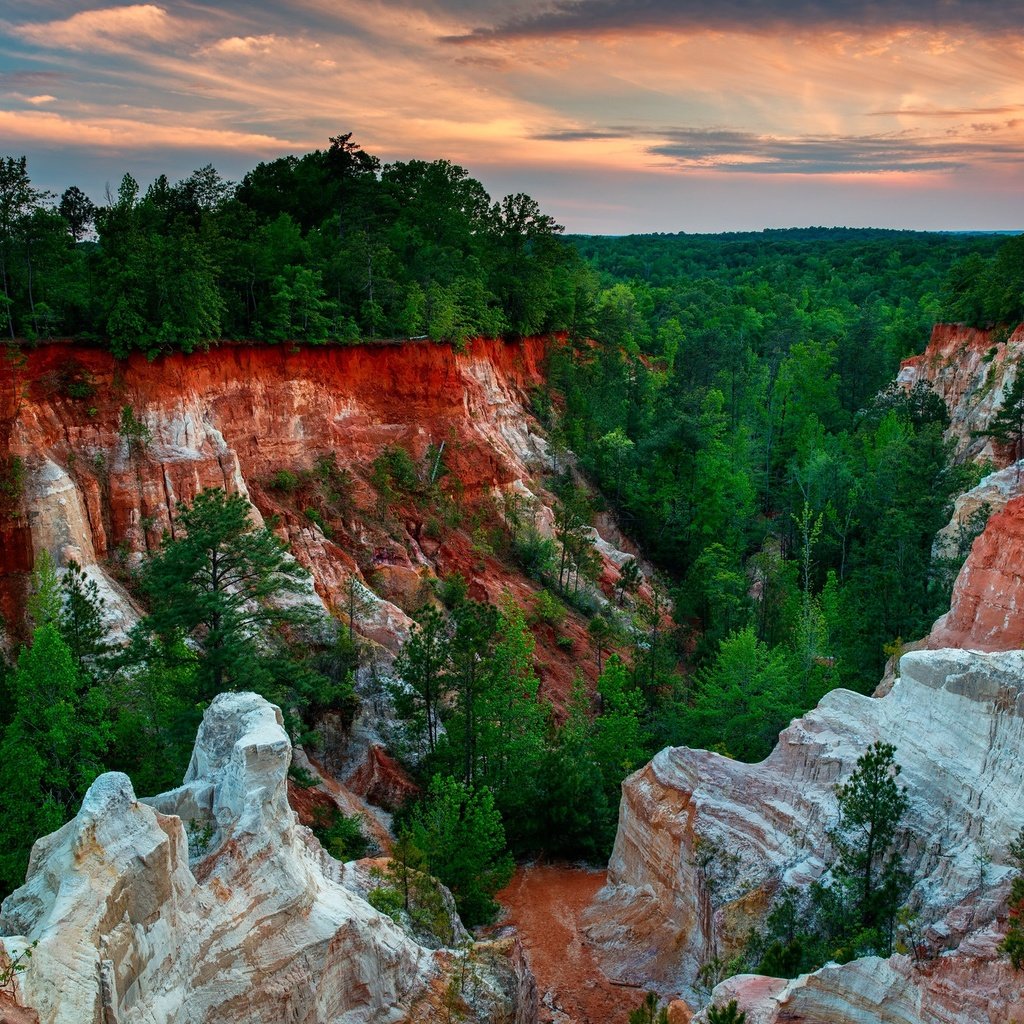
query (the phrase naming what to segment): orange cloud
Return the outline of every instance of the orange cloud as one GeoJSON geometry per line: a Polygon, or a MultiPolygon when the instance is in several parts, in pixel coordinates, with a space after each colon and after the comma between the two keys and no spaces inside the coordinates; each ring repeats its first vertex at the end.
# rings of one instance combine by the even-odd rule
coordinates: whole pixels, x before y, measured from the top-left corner
{"type": "Polygon", "coordinates": [[[36,23],[25,23],[11,27],[12,33],[22,40],[51,49],[60,48],[76,51],[105,50],[122,50],[126,43],[145,41],[166,41],[181,37],[185,32],[186,24],[168,16],[164,8],[151,4],[136,4],[127,6],[96,9],[79,12],[65,19],[36,23]]]}
{"type": "Polygon", "coordinates": [[[179,124],[159,124],[143,120],[127,118],[99,118],[71,119],[49,111],[0,111],[0,134],[13,143],[90,147],[128,151],[156,147],[242,151],[256,153],[279,152],[296,144],[270,135],[179,124]]]}

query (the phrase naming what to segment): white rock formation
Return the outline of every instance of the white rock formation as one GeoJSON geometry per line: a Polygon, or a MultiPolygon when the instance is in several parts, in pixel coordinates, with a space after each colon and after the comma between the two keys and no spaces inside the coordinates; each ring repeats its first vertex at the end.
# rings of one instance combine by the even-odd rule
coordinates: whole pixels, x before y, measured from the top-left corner
{"type": "MultiPolygon", "coordinates": [[[[789,981],[750,975],[735,976],[715,987],[711,1005],[724,1006],[734,999],[747,1016],[747,1024],[780,1024],[797,1021],[837,1024],[1018,1024],[1024,1004],[1021,976],[997,950],[1000,934],[991,926],[964,941],[958,949],[917,963],[908,955],[896,955],[888,959],[866,957],[844,965],[831,964],[815,972],[789,981]]],[[[707,1024],[706,1010],[694,1017],[694,1024],[707,1024]]]]}
{"type": "MultiPolygon", "coordinates": [[[[288,807],[286,782],[291,750],[279,710],[254,694],[221,694],[204,717],[183,787],[148,801],[137,800],[127,776],[112,772],[96,779],[75,819],[34,846],[26,884],[5,900],[0,917],[4,946],[13,953],[38,940],[31,966],[19,981],[23,1003],[37,1008],[43,1024],[389,1024],[438,1020],[437,993],[444,989],[454,954],[424,949],[342,883],[342,873],[288,807]]],[[[517,961],[517,949],[490,950],[469,1019],[505,1019],[523,1024],[534,1019],[529,976],[517,961]]]]}
{"type": "Polygon", "coordinates": [[[618,833],[609,868],[609,884],[589,914],[589,936],[601,949],[608,976],[691,998],[698,968],[715,954],[729,955],[765,913],[779,884],[804,885],[821,876],[831,855],[826,833],[838,817],[833,785],[850,775],[858,756],[876,739],[894,743],[910,801],[904,850],[932,945],[953,948],[965,934],[990,922],[1004,905],[1009,873],[1007,847],[1021,826],[1024,806],[1024,651],[983,654],[957,650],[911,652],[902,658],[901,675],[886,698],[874,699],[839,689],[828,694],[817,708],[784,731],[774,752],[761,764],[747,765],[711,753],[683,748],[666,749],[624,783],[618,833]],[[727,863],[729,854],[739,857],[734,869],[727,863]]]}

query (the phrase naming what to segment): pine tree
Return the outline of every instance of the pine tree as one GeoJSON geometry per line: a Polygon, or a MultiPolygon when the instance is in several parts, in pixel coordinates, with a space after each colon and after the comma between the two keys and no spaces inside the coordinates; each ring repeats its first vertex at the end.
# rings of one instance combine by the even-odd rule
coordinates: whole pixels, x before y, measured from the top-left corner
{"type": "Polygon", "coordinates": [[[34,631],[32,646],[22,651],[10,687],[15,703],[15,713],[0,742],[0,890],[9,891],[22,883],[32,842],[59,827],[70,815],[94,778],[103,770],[102,758],[110,737],[106,720],[106,698],[100,687],[86,688],[76,669],[72,654],[53,622],[46,622],[34,631]]]}
{"type": "Polygon", "coordinates": [[[241,683],[251,687],[259,685],[267,673],[260,657],[260,640],[282,626],[300,624],[308,616],[299,608],[282,606],[285,595],[301,593],[307,572],[289,556],[286,545],[266,527],[257,527],[250,517],[250,505],[240,494],[229,495],[219,488],[200,491],[191,506],[177,510],[174,536],[165,535],[160,550],[144,565],[143,584],[152,601],[148,625],[161,636],[169,639],[180,633],[195,639],[201,656],[199,671],[200,687],[208,697],[241,683]]]}
{"type": "Polygon", "coordinates": [[[453,893],[461,916],[468,926],[489,921],[498,908],[492,896],[510,880],[515,865],[505,849],[505,835],[502,821],[489,789],[475,789],[451,777],[435,775],[424,800],[414,813],[411,822],[411,838],[414,845],[425,854],[431,870],[453,893]]]}
{"type": "Polygon", "coordinates": [[[1015,375],[999,410],[990,422],[987,431],[990,437],[1003,444],[1012,445],[1015,460],[1020,460],[1024,455],[1024,365],[1018,363],[1015,367],[1015,375]]]}
{"type": "Polygon", "coordinates": [[[1012,881],[1009,902],[1009,918],[1006,935],[1000,945],[1000,951],[1009,956],[1014,969],[1019,970],[1024,966],[1024,829],[1022,829],[1015,840],[1010,845],[1010,856],[1017,866],[1018,874],[1012,881]]]}
{"type": "Polygon", "coordinates": [[[434,755],[441,727],[440,708],[450,685],[450,639],[445,618],[437,609],[428,606],[417,616],[418,621],[401,650],[395,664],[395,673],[404,685],[396,685],[391,692],[399,717],[407,721],[411,740],[417,746],[425,737],[428,755],[434,755]]]}
{"type": "Polygon", "coordinates": [[[908,877],[902,868],[894,848],[901,820],[909,805],[905,787],[900,787],[896,781],[901,769],[894,759],[895,749],[893,745],[879,741],[871,745],[857,761],[856,769],[847,782],[836,787],[841,819],[833,839],[840,855],[834,872],[848,908],[847,931],[874,933],[858,941],[878,948],[886,956],[891,952],[895,917],[908,883],[908,877]]]}

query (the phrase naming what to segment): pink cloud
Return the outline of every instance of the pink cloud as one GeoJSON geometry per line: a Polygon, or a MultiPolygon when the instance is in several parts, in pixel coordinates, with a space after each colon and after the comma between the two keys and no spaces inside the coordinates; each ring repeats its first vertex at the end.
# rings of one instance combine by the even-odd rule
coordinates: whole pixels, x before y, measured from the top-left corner
{"type": "Polygon", "coordinates": [[[98,50],[120,50],[128,43],[143,41],[158,42],[180,37],[183,33],[183,25],[168,15],[165,9],[153,4],[136,4],[128,6],[104,8],[82,11],[64,19],[38,23],[28,23],[12,26],[10,30],[16,37],[40,46],[81,51],[98,50]]]}
{"type": "Polygon", "coordinates": [[[99,148],[132,151],[151,147],[204,149],[260,153],[280,151],[295,146],[292,142],[263,134],[175,124],[158,124],[130,118],[96,118],[73,120],[48,111],[0,111],[0,134],[12,142],[99,148]]]}

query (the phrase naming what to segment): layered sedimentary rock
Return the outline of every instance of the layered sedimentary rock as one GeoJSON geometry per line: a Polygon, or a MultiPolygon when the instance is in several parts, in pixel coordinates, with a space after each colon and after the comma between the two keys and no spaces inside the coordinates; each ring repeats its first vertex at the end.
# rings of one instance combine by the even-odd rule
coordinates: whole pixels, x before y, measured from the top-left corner
{"type": "MultiPolygon", "coordinates": [[[[474,341],[463,354],[432,344],[289,349],[232,344],[191,356],[176,354],[150,362],[139,356],[116,362],[108,352],[77,345],[48,345],[32,352],[3,381],[0,449],[25,465],[24,519],[7,517],[0,574],[7,611],[14,609],[16,584],[41,549],[49,550],[60,566],[72,557],[83,565],[99,564],[107,579],[106,560],[129,560],[158,543],[163,530],[173,531],[173,509],[205,487],[218,486],[250,497],[263,516],[276,515],[298,559],[311,569],[317,592],[327,605],[341,605],[343,587],[354,567],[352,553],[336,548],[313,523],[289,509],[267,485],[276,471],[310,469],[321,455],[334,455],[342,467],[366,467],[390,444],[402,444],[416,456],[445,443],[445,464],[473,496],[524,478],[543,457],[544,444],[523,414],[525,389],[539,382],[546,340],[532,339],[519,343],[474,341]],[[88,380],[90,397],[71,399],[63,382],[88,380]],[[126,407],[141,426],[141,438],[122,426],[126,407]]],[[[381,552],[382,561],[414,565],[420,555],[412,544],[381,552]]],[[[370,494],[357,475],[358,497],[370,494]]]]}
{"type": "Polygon", "coordinates": [[[1011,499],[989,518],[983,533],[976,538],[955,582],[949,612],[937,620],[925,642],[928,647],[952,646],[983,650],[1009,650],[1024,646],[1024,549],[1024,495],[1011,499]]]}
{"type": "MultiPolygon", "coordinates": [[[[722,1006],[735,999],[739,1008],[747,1013],[747,1024],[782,1024],[797,1021],[836,1024],[1018,1024],[1023,1015],[1021,976],[998,951],[999,931],[991,926],[964,941],[958,949],[918,962],[903,954],[886,959],[867,957],[842,966],[834,965],[790,981],[740,974],[715,987],[712,1004],[722,1006]]],[[[695,1024],[706,1024],[706,1012],[695,1016],[695,1024]]]]}
{"type": "Polygon", "coordinates": [[[1017,371],[1017,365],[1024,351],[1024,324],[1012,332],[975,329],[955,324],[936,324],[925,352],[903,361],[896,381],[907,388],[923,381],[943,398],[949,410],[951,421],[947,436],[954,439],[959,458],[988,459],[999,465],[1005,463],[1012,454],[991,443],[984,433],[994,415],[1000,408],[1017,371]]]}
{"type": "MultiPolygon", "coordinates": [[[[373,461],[393,446],[401,447],[465,515],[509,493],[530,502],[538,529],[550,533],[552,497],[536,484],[537,473],[550,468],[544,431],[530,411],[530,390],[541,383],[543,362],[552,338],[531,338],[516,342],[474,339],[460,352],[447,345],[420,343],[297,348],[226,344],[201,354],[116,360],[107,352],[81,345],[50,344],[28,352],[0,375],[0,473],[16,458],[24,470],[22,494],[0,509],[0,612],[9,626],[19,624],[29,572],[40,551],[47,550],[60,568],[74,558],[101,587],[111,627],[124,633],[139,615],[124,584],[138,560],[174,528],[174,509],[212,485],[247,497],[255,520],[270,522],[310,574],[308,600],[326,611],[347,613],[351,586],[358,586],[357,629],[374,652],[365,663],[389,663],[412,626],[407,612],[420,604],[432,577],[462,573],[473,597],[498,601],[507,589],[524,605],[537,586],[496,559],[465,530],[444,525],[441,510],[408,501],[382,513],[382,496],[374,486],[373,461]],[[274,484],[279,474],[301,475],[326,457],[352,476],[348,503],[328,524],[307,513],[307,495],[274,484]]],[[[557,704],[567,699],[576,670],[594,676],[585,624],[571,621],[564,628],[576,647],[571,653],[539,635],[538,657],[545,694],[557,704]]],[[[626,555],[616,547],[614,524],[604,522],[598,542],[604,563],[601,583],[609,594],[626,555]]]]}
{"type": "Polygon", "coordinates": [[[761,764],[747,765],[704,751],[669,747],[624,783],[618,833],[609,868],[609,884],[590,913],[589,936],[602,948],[606,973],[624,982],[656,985],[663,994],[692,996],[698,968],[713,957],[734,953],[750,927],[761,922],[779,885],[804,886],[822,875],[831,856],[826,832],[838,821],[834,785],[848,776],[867,746],[879,739],[894,744],[910,801],[903,847],[931,947],[950,948],[975,929],[989,924],[1004,906],[1009,874],[1007,846],[1020,828],[1024,791],[1024,652],[980,653],[941,649],[904,655],[899,678],[886,698],[874,699],[841,690],[828,693],[817,708],[784,731],[774,752],[761,764]]]}
{"type": "Polygon", "coordinates": [[[344,883],[344,872],[297,821],[287,801],[287,775],[291,751],[279,710],[252,693],[218,696],[205,715],[183,786],[147,801],[136,798],[127,776],[113,772],[97,778],[75,819],[34,846],[26,884],[5,900],[0,916],[3,944],[14,956],[30,942],[39,942],[29,968],[18,980],[20,1002],[37,1010],[41,1024],[281,1024],[420,1023],[444,1019],[443,1000],[472,1020],[527,1023],[535,1019],[535,993],[516,944],[489,945],[474,952],[469,986],[449,987],[467,953],[423,948],[344,883]]]}

